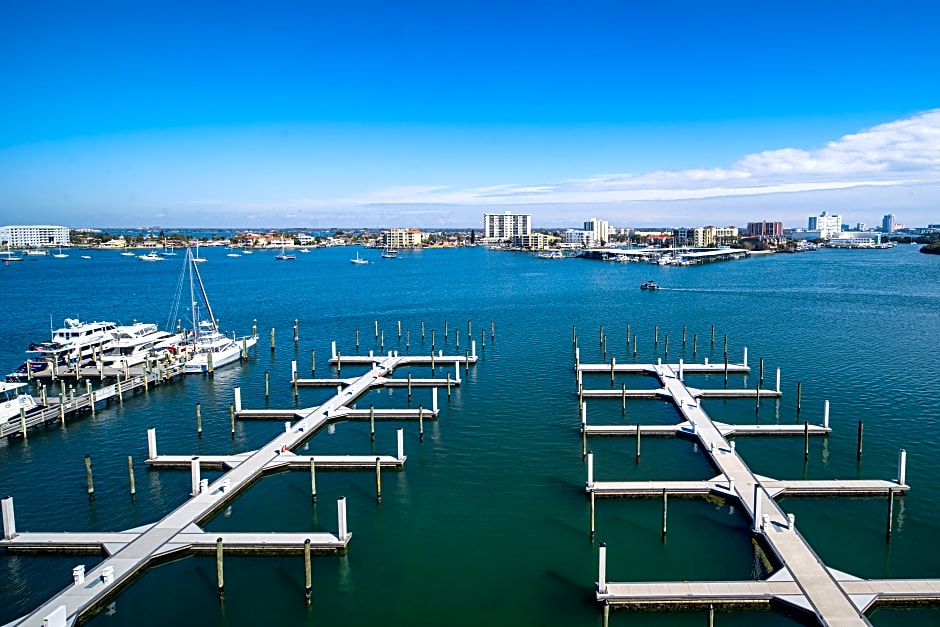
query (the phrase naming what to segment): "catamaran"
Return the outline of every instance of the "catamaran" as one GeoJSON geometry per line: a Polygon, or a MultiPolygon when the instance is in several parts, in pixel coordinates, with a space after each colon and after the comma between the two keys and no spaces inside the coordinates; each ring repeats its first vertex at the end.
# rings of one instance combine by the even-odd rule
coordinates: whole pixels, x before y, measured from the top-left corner
{"type": "MultiPolygon", "coordinates": [[[[204,373],[237,361],[243,352],[257,343],[257,336],[245,336],[238,339],[230,338],[219,331],[218,325],[208,301],[207,295],[191,250],[187,249],[184,268],[184,278],[188,276],[194,336],[191,348],[192,356],[185,363],[184,370],[186,374],[204,373]]],[[[184,279],[179,285],[184,286],[184,279]]]]}

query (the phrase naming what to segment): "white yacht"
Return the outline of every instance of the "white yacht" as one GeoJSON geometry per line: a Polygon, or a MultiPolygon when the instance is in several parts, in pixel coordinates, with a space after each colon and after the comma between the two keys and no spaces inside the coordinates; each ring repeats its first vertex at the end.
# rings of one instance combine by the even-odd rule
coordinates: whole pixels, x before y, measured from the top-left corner
{"type": "Polygon", "coordinates": [[[51,341],[31,344],[27,352],[36,355],[29,361],[34,362],[46,362],[43,368],[79,362],[97,352],[107,351],[112,345],[114,341],[113,334],[117,327],[114,322],[94,322],[88,323],[82,322],[77,319],[65,319],[65,326],[52,332],[51,341]]]}
{"type": "Polygon", "coordinates": [[[140,260],[149,262],[160,261],[164,261],[165,259],[164,257],[157,254],[157,253],[153,251],[145,255],[139,255],[138,258],[140,260]]]}
{"type": "MultiPolygon", "coordinates": [[[[185,364],[184,370],[186,374],[205,373],[209,371],[210,361],[213,370],[239,360],[243,348],[247,349],[255,345],[257,341],[256,336],[246,336],[238,339],[230,338],[219,331],[218,326],[210,305],[192,252],[188,248],[184,270],[184,275],[188,275],[194,332],[193,344],[189,347],[192,354],[185,364]]],[[[181,279],[181,286],[185,283],[181,279]]]]}
{"type": "Polygon", "coordinates": [[[21,388],[27,387],[28,383],[14,383],[0,382],[0,422],[12,421],[19,418],[21,408],[28,412],[37,407],[37,404],[32,396],[27,393],[20,393],[21,388]]]}
{"type": "Polygon", "coordinates": [[[138,365],[144,362],[151,350],[159,345],[163,346],[180,345],[183,340],[182,335],[159,330],[155,323],[135,323],[131,325],[118,326],[113,334],[115,339],[111,347],[104,355],[103,366],[107,368],[122,369],[138,365]]]}

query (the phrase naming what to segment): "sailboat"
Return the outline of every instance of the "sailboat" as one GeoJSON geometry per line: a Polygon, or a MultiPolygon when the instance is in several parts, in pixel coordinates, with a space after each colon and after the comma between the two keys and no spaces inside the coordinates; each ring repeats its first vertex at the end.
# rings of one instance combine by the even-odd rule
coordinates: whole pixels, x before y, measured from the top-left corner
{"type": "Polygon", "coordinates": [[[204,258],[199,257],[199,243],[197,239],[196,244],[196,253],[194,257],[190,255],[190,257],[194,263],[203,263],[208,261],[204,258]]]}
{"type": "Polygon", "coordinates": [[[57,253],[53,255],[53,257],[58,259],[67,258],[70,256],[67,254],[62,253],[62,249],[60,245],[57,253]]]}
{"type": "Polygon", "coordinates": [[[370,262],[366,259],[364,259],[360,258],[358,251],[357,251],[355,259],[350,259],[350,262],[354,264],[367,264],[370,262]]]}
{"type": "Polygon", "coordinates": [[[0,261],[3,261],[5,263],[21,261],[24,259],[19,256],[15,256],[10,249],[9,244],[6,251],[0,257],[0,261]]]}
{"type": "Polygon", "coordinates": [[[296,254],[285,254],[285,246],[282,246],[281,253],[275,256],[275,260],[296,260],[296,254]]]}
{"type": "Polygon", "coordinates": [[[185,363],[184,370],[186,374],[204,373],[237,361],[243,352],[257,343],[257,336],[245,336],[236,340],[227,336],[220,332],[197,267],[197,258],[193,256],[191,249],[187,249],[183,274],[180,285],[184,287],[185,278],[188,274],[191,307],[194,332],[191,356],[185,363]]]}

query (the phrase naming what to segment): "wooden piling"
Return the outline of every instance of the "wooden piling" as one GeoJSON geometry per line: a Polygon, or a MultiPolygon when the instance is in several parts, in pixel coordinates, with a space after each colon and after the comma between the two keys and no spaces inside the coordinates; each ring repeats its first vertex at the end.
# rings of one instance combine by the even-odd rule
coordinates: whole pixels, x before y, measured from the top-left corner
{"type": "Polygon", "coordinates": [[[481,350],[485,349],[486,345],[485,338],[485,330],[481,328],[481,350]]]}
{"type": "Polygon", "coordinates": [[[421,339],[424,340],[425,338],[425,323],[422,319],[421,324],[421,339]]]}
{"type": "Polygon", "coordinates": [[[380,347],[383,352],[384,352],[384,329],[382,329],[380,333],[380,347]]]}
{"type": "Polygon", "coordinates": [[[641,454],[641,425],[638,423],[636,426],[636,461],[639,462],[641,454]]]}
{"type": "Polygon", "coordinates": [[[468,342],[470,337],[471,339],[472,334],[472,322],[468,319],[467,326],[467,332],[468,342]]]}
{"type": "MultiPolygon", "coordinates": [[[[88,398],[88,403],[91,410],[92,417],[94,417],[96,412],[95,403],[95,399],[92,387],[92,384],[90,380],[86,380],[86,391],[88,398]]],[[[25,429],[24,434],[25,436],[25,429]]]]}
{"type": "Polygon", "coordinates": [[[299,320],[295,319],[293,329],[293,338],[295,345],[299,342],[299,332],[298,321],[299,320]]]}
{"type": "Polygon", "coordinates": [[[804,459],[808,461],[809,453],[809,428],[808,421],[804,421],[804,459]]]}
{"type": "Polygon", "coordinates": [[[459,329],[455,329],[455,350],[459,352],[459,339],[460,335],[459,333],[459,329]]]}
{"type": "Polygon", "coordinates": [[[370,404],[369,412],[370,418],[370,437],[371,441],[375,442],[375,423],[374,404],[370,404]]]}
{"type": "Polygon", "coordinates": [[[316,503],[317,496],[316,481],[315,462],[313,457],[311,455],[310,462],[310,468],[311,490],[311,498],[313,503],[316,503]]]}
{"type": "Polygon", "coordinates": [[[616,358],[612,357],[610,361],[610,374],[611,384],[613,384],[615,380],[615,372],[616,358]]]}
{"type": "Polygon", "coordinates": [[[375,339],[378,340],[379,336],[378,322],[377,319],[374,323],[375,331],[375,339]]]}
{"type": "Polygon", "coordinates": [[[399,319],[397,322],[397,332],[398,338],[400,341],[402,333],[401,332],[401,322],[399,319]]]}
{"type": "Polygon", "coordinates": [[[451,396],[451,380],[450,373],[448,370],[447,375],[447,379],[446,383],[447,387],[447,390],[448,400],[451,396]]]}
{"type": "Polygon", "coordinates": [[[431,345],[432,355],[433,357],[433,352],[435,348],[435,331],[433,328],[431,331],[431,345]]]}
{"type": "Polygon", "coordinates": [[[406,350],[407,352],[410,348],[410,329],[406,331],[406,350]]]}
{"type": "Polygon", "coordinates": [[[268,371],[264,371],[264,394],[266,402],[269,398],[269,375],[268,371]]]}
{"type": "Polygon", "coordinates": [[[667,530],[668,499],[668,496],[666,488],[663,488],[662,492],[663,500],[662,523],[662,540],[666,540],[667,530]]]}
{"type": "Polygon", "coordinates": [[[860,460],[862,456],[863,452],[863,432],[864,428],[862,419],[858,421],[857,439],[857,459],[860,460]]]}
{"type": "Polygon", "coordinates": [[[697,353],[697,334],[693,334],[693,357],[695,357],[697,353]]]}
{"type": "Polygon", "coordinates": [[[682,332],[682,346],[686,346],[687,329],[687,325],[683,325],[682,332]]]}
{"type": "Polygon", "coordinates": [[[657,324],[655,325],[654,326],[654,346],[658,346],[658,339],[659,325],[657,324]]]}
{"type": "Polygon", "coordinates": [[[469,350],[465,350],[465,362],[464,360],[465,368],[465,374],[469,374],[470,357],[469,350]]]}
{"type": "Polygon", "coordinates": [[[424,431],[423,426],[423,406],[419,405],[418,409],[419,423],[419,442],[423,442],[424,431]]]}
{"type": "Polygon", "coordinates": [[[341,377],[341,351],[337,351],[337,355],[336,353],[337,359],[337,375],[341,377]]]}
{"type": "Polygon", "coordinates": [[[626,344],[628,348],[630,347],[631,343],[631,325],[629,324],[627,325],[626,340],[626,344]]]}
{"type": "Polygon", "coordinates": [[[668,356],[669,337],[668,334],[665,334],[664,343],[664,356],[668,356]]]}
{"type": "Polygon", "coordinates": [[[600,324],[599,329],[599,345],[602,345],[604,340],[604,326],[600,324]]]}
{"type": "Polygon", "coordinates": [[[273,327],[271,328],[270,337],[270,350],[273,354],[275,351],[275,328],[273,327]]]}
{"type": "Polygon", "coordinates": [[[88,498],[90,502],[95,500],[93,481],[92,464],[90,455],[86,454],[85,457],[85,462],[86,476],[88,498]]]}
{"type": "Polygon", "coordinates": [[[491,340],[495,338],[495,322],[493,321],[491,321],[491,340]]]}
{"type": "Polygon", "coordinates": [[[888,499],[888,508],[887,519],[886,536],[886,540],[890,540],[892,534],[893,518],[893,512],[894,490],[889,488],[888,499]]]}
{"type": "Polygon", "coordinates": [[[633,337],[633,354],[634,358],[636,357],[637,353],[636,338],[636,334],[634,334],[633,337]]]}
{"type": "Polygon", "coordinates": [[[26,415],[25,408],[21,405],[19,409],[20,421],[20,428],[21,434],[25,442],[27,439],[27,434],[26,415]]]}
{"type": "Polygon", "coordinates": [[[312,592],[312,580],[311,557],[311,543],[310,539],[306,539],[304,543],[304,560],[305,582],[305,601],[308,606],[311,602],[312,592]]]}
{"type": "Polygon", "coordinates": [[[626,404],[626,386],[624,382],[622,385],[622,413],[625,414],[626,404]]]}
{"type": "Polygon", "coordinates": [[[223,541],[221,537],[218,537],[216,545],[216,555],[217,575],[218,597],[221,602],[224,598],[224,583],[223,560],[223,541]]]}
{"type": "Polygon", "coordinates": [[[797,388],[797,404],[796,402],[797,409],[796,409],[798,416],[801,410],[801,403],[802,383],[798,381],[797,388]]]}
{"type": "Polygon", "coordinates": [[[375,458],[376,479],[377,501],[381,502],[382,495],[381,482],[381,470],[380,457],[375,458]]]}
{"type": "Polygon", "coordinates": [[[593,543],[595,536],[595,492],[591,489],[590,496],[590,539],[593,543]]]}
{"type": "Polygon", "coordinates": [[[229,404],[230,413],[231,435],[231,439],[234,440],[235,438],[235,419],[234,404],[229,404]]]}
{"type": "Polygon", "coordinates": [[[445,341],[447,340],[448,336],[448,322],[446,319],[444,322],[444,333],[445,341]]]}
{"type": "Polygon", "coordinates": [[[128,456],[128,470],[129,474],[130,494],[132,500],[136,499],[136,490],[134,470],[133,464],[133,460],[132,456],[128,456]]]}
{"type": "Polygon", "coordinates": [[[355,331],[355,345],[357,352],[359,349],[359,331],[358,327],[355,331]]]}
{"type": "Polygon", "coordinates": [[[201,407],[201,403],[196,402],[196,413],[197,431],[197,435],[200,439],[202,436],[202,426],[201,407]]]}
{"type": "Polygon", "coordinates": [[[724,359],[724,381],[727,385],[728,380],[729,368],[729,361],[726,353],[724,359]]]}
{"type": "MultiPolygon", "coordinates": [[[[209,378],[214,376],[213,355],[211,351],[206,353],[207,359],[207,369],[209,378]]],[[[147,391],[147,386],[146,382],[148,377],[150,368],[149,365],[149,361],[148,359],[147,372],[144,377],[145,385],[145,391],[147,391]]],[[[272,351],[273,353],[273,346],[272,351]]]]}
{"type": "Polygon", "coordinates": [[[724,355],[727,356],[728,348],[728,336],[726,333],[724,336],[724,355]]]}
{"type": "Polygon", "coordinates": [[[711,324],[711,345],[714,346],[715,336],[715,326],[711,324]]]}
{"type": "MultiPolygon", "coordinates": [[[[311,372],[312,376],[315,376],[315,350],[311,350],[311,372]]],[[[358,341],[357,343],[357,349],[358,347],[358,341]]]]}
{"type": "Polygon", "coordinates": [[[764,359],[762,356],[759,360],[759,384],[762,384],[764,379],[764,359]]]}

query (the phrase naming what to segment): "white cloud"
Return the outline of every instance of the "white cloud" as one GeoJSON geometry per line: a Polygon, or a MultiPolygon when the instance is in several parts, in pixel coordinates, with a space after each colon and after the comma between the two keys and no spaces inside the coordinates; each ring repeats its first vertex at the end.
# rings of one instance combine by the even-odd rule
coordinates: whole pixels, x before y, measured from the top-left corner
{"type": "Polygon", "coordinates": [[[499,205],[557,203],[619,203],[637,201],[673,201],[847,189],[862,187],[914,186],[934,180],[940,172],[940,108],[847,135],[818,148],[806,149],[793,147],[750,154],[724,168],[675,170],[661,170],[637,174],[605,174],[590,178],[538,184],[496,185],[463,189],[441,186],[414,186],[382,189],[331,202],[339,204],[386,204],[499,205]]]}

